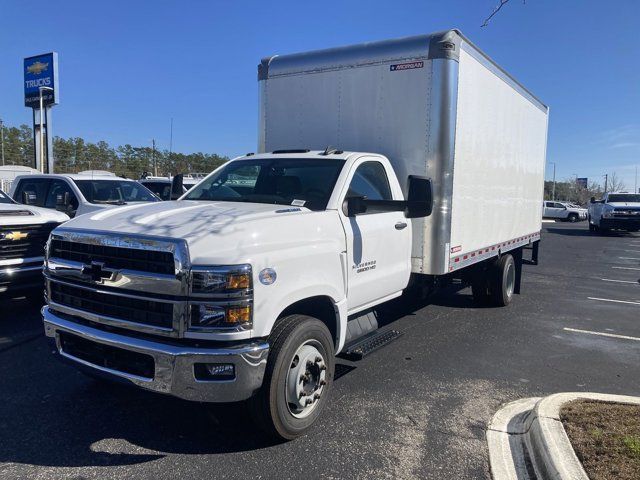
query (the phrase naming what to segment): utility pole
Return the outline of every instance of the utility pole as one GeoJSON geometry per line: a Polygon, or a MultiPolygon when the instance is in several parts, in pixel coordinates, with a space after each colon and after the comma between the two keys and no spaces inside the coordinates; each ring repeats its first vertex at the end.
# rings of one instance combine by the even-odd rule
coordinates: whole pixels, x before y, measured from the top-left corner
{"type": "MultiPolygon", "coordinates": [[[[635,170],[635,180],[634,193],[640,193],[638,189],[638,168],[636,165],[635,170]]],[[[1,126],[1,121],[0,124],[1,126]]]]}
{"type": "Polygon", "coordinates": [[[154,176],[157,176],[158,174],[157,169],[156,154],[155,139],[152,139],[152,160],[154,172],[154,176]]]}
{"type": "MultiPolygon", "coordinates": [[[[1,161],[3,167],[5,165],[4,146],[4,127],[3,122],[0,118],[0,134],[1,154],[1,161]]],[[[637,170],[636,172],[636,177],[637,175],[637,170]]]]}
{"type": "Polygon", "coordinates": [[[607,193],[608,185],[608,174],[605,174],[604,176],[605,178],[604,193],[607,193]]]}
{"type": "Polygon", "coordinates": [[[555,201],[556,180],[556,163],[554,162],[547,162],[553,165],[553,181],[552,196],[552,200],[555,201]]]}
{"type": "Polygon", "coordinates": [[[170,123],[170,133],[169,152],[169,164],[171,161],[172,149],[172,145],[173,127],[173,119],[171,116],[170,123]]]}

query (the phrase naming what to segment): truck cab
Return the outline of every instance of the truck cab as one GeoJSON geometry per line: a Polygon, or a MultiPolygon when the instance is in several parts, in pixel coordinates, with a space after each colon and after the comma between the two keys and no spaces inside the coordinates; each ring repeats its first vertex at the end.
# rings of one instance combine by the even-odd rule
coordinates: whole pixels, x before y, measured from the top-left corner
{"type": "Polygon", "coordinates": [[[51,231],[56,227],[70,218],[63,213],[31,206],[26,207],[15,202],[0,189],[0,294],[20,290],[25,288],[43,285],[42,272],[45,244],[51,231]]]}
{"type": "Polygon", "coordinates": [[[612,230],[620,230],[634,232],[640,230],[640,194],[624,192],[608,192],[604,194],[602,199],[597,200],[592,196],[588,210],[589,230],[595,232],[606,232],[612,230]]]}
{"type": "Polygon", "coordinates": [[[118,177],[112,174],[37,174],[17,176],[13,182],[10,195],[16,202],[33,206],[60,211],[72,218],[83,214],[117,206],[147,202],[156,202],[160,200],[149,190],[135,181],[118,177]]]}

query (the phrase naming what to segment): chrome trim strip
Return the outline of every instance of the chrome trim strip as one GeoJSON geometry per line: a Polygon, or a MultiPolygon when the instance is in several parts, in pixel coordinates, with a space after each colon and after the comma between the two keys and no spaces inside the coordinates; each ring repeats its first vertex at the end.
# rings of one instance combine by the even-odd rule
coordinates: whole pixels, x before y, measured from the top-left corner
{"type": "Polygon", "coordinates": [[[0,260],[0,266],[15,266],[28,263],[34,263],[38,262],[42,264],[44,260],[44,256],[39,256],[37,257],[18,258],[12,259],[6,259],[0,260]]]}
{"type": "Polygon", "coordinates": [[[131,290],[147,293],[154,293],[168,295],[184,295],[184,287],[181,281],[177,279],[175,275],[160,274],[124,269],[119,270],[115,269],[107,269],[114,272],[111,278],[106,278],[96,282],[92,281],[88,281],[87,276],[82,274],[82,271],[85,266],[82,262],[78,262],[59,258],[49,258],[46,263],[46,268],[50,276],[84,283],[86,285],[103,286],[115,288],[124,288],[131,290]]]}
{"type": "Polygon", "coordinates": [[[143,333],[158,334],[162,334],[170,336],[176,336],[171,334],[174,330],[170,328],[158,327],[120,319],[113,317],[96,314],[62,305],[52,301],[49,296],[48,306],[53,310],[68,315],[81,318],[87,320],[98,323],[115,327],[133,330],[143,333]]]}
{"type": "Polygon", "coordinates": [[[42,271],[42,265],[28,266],[16,265],[18,266],[13,266],[5,268],[0,268],[0,278],[12,277],[15,274],[19,274],[27,272],[42,271]]]}

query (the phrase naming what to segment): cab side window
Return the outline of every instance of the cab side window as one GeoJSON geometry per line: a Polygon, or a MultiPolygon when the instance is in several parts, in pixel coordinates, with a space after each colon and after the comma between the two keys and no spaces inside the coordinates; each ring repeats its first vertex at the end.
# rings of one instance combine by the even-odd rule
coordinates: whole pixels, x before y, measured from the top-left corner
{"type": "Polygon", "coordinates": [[[348,190],[347,197],[361,196],[371,200],[393,200],[388,179],[384,167],[380,162],[374,161],[367,161],[358,166],[353,176],[348,190]]]}
{"type": "Polygon", "coordinates": [[[14,198],[18,203],[27,203],[31,205],[42,207],[44,207],[50,181],[51,180],[43,178],[29,179],[21,179],[15,191],[14,198]]]}
{"type": "Polygon", "coordinates": [[[70,214],[75,214],[79,204],[76,196],[66,181],[62,180],[52,180],[46,200],[45,205],[46,208],[59,209],[65,213],[70,214]],[[61,203],[64,198],[66,192],[69,196],[69,205],[65,208],[61,203]]]}

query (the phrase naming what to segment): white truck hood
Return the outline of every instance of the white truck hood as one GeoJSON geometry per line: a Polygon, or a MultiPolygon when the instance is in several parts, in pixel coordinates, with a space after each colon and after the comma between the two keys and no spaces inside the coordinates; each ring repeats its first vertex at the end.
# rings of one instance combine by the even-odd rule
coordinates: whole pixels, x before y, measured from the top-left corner
{"type": "Polygon", "coordinates": [[[69,217],[64,213],[54,210],[27,205],[17,204],[8,204],[0,203],[0,225],[25,225],[42,224],[50,222],[62,223],[68,221],[69,217]]]}
{"type": "Polygon", "coordinates": [[[303,241],[305,234],[308,242],[315,215],[326,215],[328,212],[314,212],[302,207],[282,205],[227,202],[209,202],[183,200],[124,206],[83,215],[65,223],[64,228],[98,231],[108,233],[145,235],[166,238],[183,239],[187,241],[192,263],[197,264],[233,259],[247,261],[259,250],[262,254],[273,248],[281,248],[288,243],[303,241]],[[294,225],[291,221],[291,216],[298,217],[294,225]]]}

